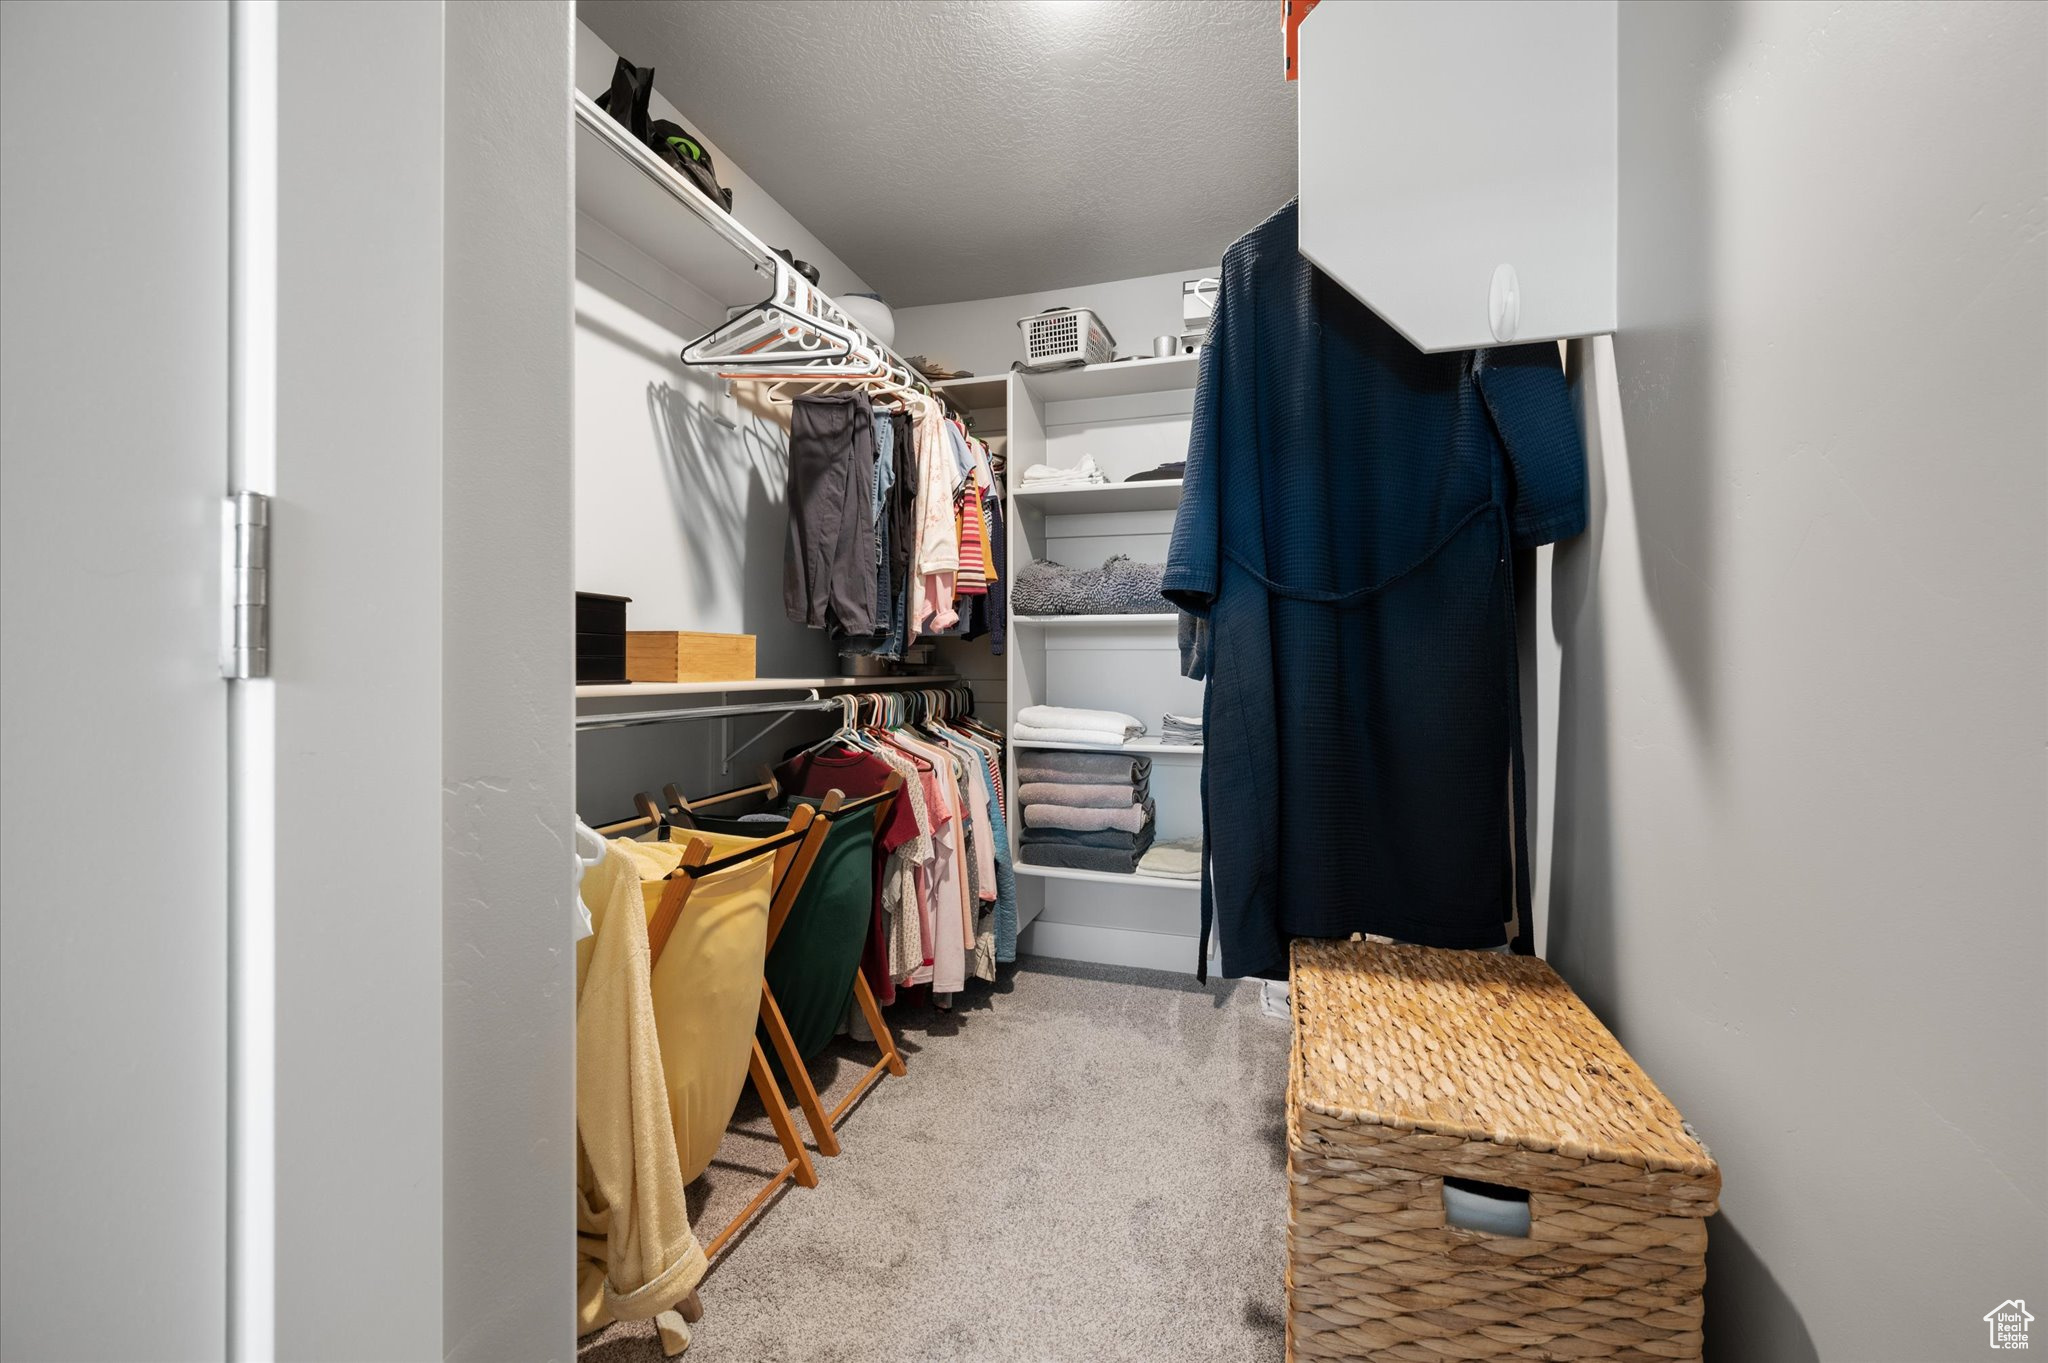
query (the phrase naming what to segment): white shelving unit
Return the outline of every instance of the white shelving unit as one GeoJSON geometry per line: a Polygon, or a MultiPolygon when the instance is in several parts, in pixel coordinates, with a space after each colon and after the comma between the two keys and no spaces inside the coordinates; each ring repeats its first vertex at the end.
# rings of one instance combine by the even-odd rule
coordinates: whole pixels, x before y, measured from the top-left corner
{"type": "MultiPolygon", "coordinates": [[[[1197,356],[1134,360],[1043,374],[1008,375],[1006,419],[1009,487],[1006,558],[1011,582],[1035,557],[1086,567],[1123,553],[1140,562],[1164,563],[1182,490],[1181,480],[1121,481],[1131,475],[1184,459],[1198,371],[1197,356]],[[1112,482],[1092,487],[1026,490],[1022,470],[1036,462],[1070,466],[1090,454],[1112,482]]],[[[1160,840],[1199,836],[1202,748],[1159,741],[1164,713],[1201,714],[1202,684],[1180,676],[1175,613],[1011,618],[1005,687],[1008,714],[1035,703],[1130,712],[1148,724],[1147,737],[1121,746],[1012,741],[1012,789],[1017,753],[1035,750],[1114,751],[1152,759],[1151,786],[1160,840]]],[[[1021,952],[1186,973],[1197,964],[1199,882],[1031,865],[1017,861],[1021,952]]],[[[1023,834],[1020,810],[1011,819],[1013,840],[1023,834]]]]}
{"type": "Polygon", "coordinates": [[[1014,748],[1062,751],[1094,751],[1117,752],[1146,757],[1190,757],[1199,760],[1203,753],[1203,745],[1168,743],[1161,740],[1147,738],[1120,744],[1090,745],[1086,744],[1035,740],[1011,740],[1014,748]]]}
{"type": "Polygon", "coordinates": [[[1177,625],[1178,615],[1170,613],[1148,614],[1146,613],[1055,616],[1013,616],[1012,623],[1029,628],[1103,628],[1124,630],[1177,625]]]}
{"type": "Polygon", "coordinates": [[[1183,484],[1181,479],[1163,479],[1132,483],[1113,483],[1091,487],[1044,489],[1020,488],[1015,494],[1019,505],[1043,514],[1067,514],[1118,511],[1174,510],[1179,506],[1183,484]]]}
{"type": "Polygon", "coordinates": [[[1133,875],[1019,863],[1015,868],[1018,875],[1024,877],[1081,882],[1127,888],[1153,889],[1174,892],[1199,892],[1199,882],[1179,879],[1144,875],[1133,875]]]}

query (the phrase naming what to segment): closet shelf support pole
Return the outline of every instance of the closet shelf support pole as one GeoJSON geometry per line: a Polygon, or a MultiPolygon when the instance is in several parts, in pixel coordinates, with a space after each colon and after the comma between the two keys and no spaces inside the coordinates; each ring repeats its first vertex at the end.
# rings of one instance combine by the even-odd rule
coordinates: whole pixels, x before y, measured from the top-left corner
{"type": "MultiPolygon", "coordinates": [[[[765,739],[772,731],[804,711],[792,709],[783,713],[765,725],[752,736],[736,746],[731,743],[731,731],[732,721],[728,718],[721,720],[721,772],[730,775],[734,760],[744,751],[765,739]]],[[[817,702],[821,700],[820,692],[813,688],[805,699],[810,702],[817,702]]],[[[822,708],[811,705],[810,709],[822,708]]]]}

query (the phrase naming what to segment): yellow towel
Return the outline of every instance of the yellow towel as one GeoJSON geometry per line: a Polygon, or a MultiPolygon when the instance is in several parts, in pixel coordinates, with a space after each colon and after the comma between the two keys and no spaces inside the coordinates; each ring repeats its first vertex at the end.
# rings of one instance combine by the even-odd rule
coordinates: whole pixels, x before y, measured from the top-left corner
{"type": "Polygon", "coordinates": [[[646,1319],[678,1303],[706,1272],[706,1258],[691,1229],[669,1110],[649,969],[649,945],[637,864],[631,857],[610,852],[584,876],[581,892],[596,931],[577,946],[577,1057],[579,1334],[616,1319],[646,1319]]]}

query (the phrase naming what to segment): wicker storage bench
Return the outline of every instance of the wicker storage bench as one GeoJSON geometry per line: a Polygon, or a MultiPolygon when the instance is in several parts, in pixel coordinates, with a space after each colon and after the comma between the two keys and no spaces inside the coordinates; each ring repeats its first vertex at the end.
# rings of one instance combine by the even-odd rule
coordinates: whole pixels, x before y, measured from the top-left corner
{"type": "Polygon", "coordinates": [[[1437,1363],[1450,1359],[1699,1359],[1707,1216],[1716,1210],[1720,1171],[1671,1104],[1561,979],[1535,958],[1367,943],[1301,941],[1293,947],[1291,996],[1295,1027],[1288,1088],[1288,1359],[1437,1363]],[[1446,1225],[1443,1178],[1528,1190],[1528,1235],[1495,1235],[1446,1225]]]}

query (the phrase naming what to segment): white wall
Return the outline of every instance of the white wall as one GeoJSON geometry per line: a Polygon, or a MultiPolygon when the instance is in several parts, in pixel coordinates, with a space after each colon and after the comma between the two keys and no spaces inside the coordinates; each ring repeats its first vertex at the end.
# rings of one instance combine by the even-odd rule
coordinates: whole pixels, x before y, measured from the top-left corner
{"type": "MultiPolygon", "coordinates": [[[[577,219],[575,271],[575,589],[629,596],[628,627],[755,634],[759,676],[823,676],[837,672],[836,655],[823,633],[789,623],[782,601],[786,429],[727,400],[714,373],[683,366],[677,355],[688,341],[726,319],[706,314],[696,291],[585,216],[577,219]]],[[[584,734],[578,741],[577,808],[592,821],[629,816],[632,794],[678,780],[693,795],[728,787],[707,754],[719,740],[714,722],[584,734]]],[[[827,292],[865,290],[866,284],[713,145],[708,144],[735,199],[735,216],[764,240],[820,267],[827,292]]],[[[587,26],[575,26],[577,86],[594,97],[607,90],[616,56],[587,26]]],[[[806,729],[807,719],[778,729],[775,738],[742,754],[740,771],[749,770],[806,729]]],[[[656,93],[653,114],[700,126],[656,93]]],[[[742,739],[758,724],[749,719],[738,727],[742,739]]]]}
{"type": "MultiPolygon", "coordinates": [[[[897,311],[896,351],[905,356],[918,354],[979,375],[1000,374],[1024,356],[1018,319],[1060,305],[1091,308],[1116,339],[1118,355],[1151,355],[1151,339],[1158,334],[1179,334],[1182,330],[1181,281],[1219,276],[1221,262],[1211,262],[1164,274],[1088,284],[1040,292],[909,308],[897,311]]],[[[1246,222],[1248,232],[1257,222],[1246,222]]]]}
{"type": "Polygon", "coordinates": [[[272,517],[273,672],[276,707],[276,1337],[278,1359],[417,1358],[439,1350],[442,1323],[441,580],[443,77],[441,8],[435,5],[281,5],[278,12],[277,498],[272,517]]]}
{"type": "Polygon", "coordinates": [[[573,763],[569,693],[573,678],[571,402],[573,226],[568,98],[573,18],[568,0],[475,0],[446,7],[446,282],[442,713],[444,1134],[442,1352],[449,1360],[567,1359],[573,1355],[575,1295],[570,1239],[575,1171],[571,830],[573,763]]]}
{"type": "Polygon", "coordinates": [[[1994,4],[1750,4],[1627,4],[1621,23],[1621,334],[1581,351],[1583,398],[1593,429],[1593,528],[1558,551],[1544,647],[1561,680],[1548,954],[1704,1133],[1725,1173],[1724,1212],[1711,1225],[1708,1356],[1725,1360],[1918,1360],[1972,1356],[1985,1347],[1982,1314],[2009,1297],[2048,1301],[2048,839],[2043,767],[2048,485],[2048,268],[2043,239],[2048,9],[1994,4]]]}

